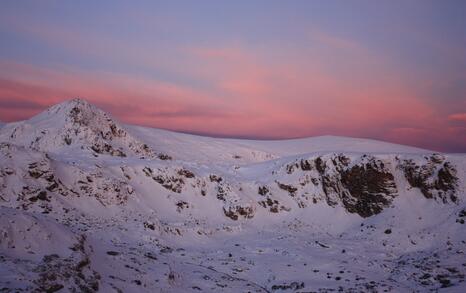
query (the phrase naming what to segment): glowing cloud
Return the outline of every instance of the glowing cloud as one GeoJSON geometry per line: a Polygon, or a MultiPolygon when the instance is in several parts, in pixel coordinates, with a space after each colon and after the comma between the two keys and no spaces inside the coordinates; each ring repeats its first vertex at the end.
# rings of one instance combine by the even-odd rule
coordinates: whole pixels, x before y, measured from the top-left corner
{"type": "Polygon", "coordinates": [[[448,116],[448,119],[454,121],[459,121],[466,122],[466,113],[455,113],[457,114],[452,114],[448,116]]]}
{"type": "MultiPolygon", "coordinates": [[[[277,12],[284,20],[250,11],[254,17],[211,19],[205,15],[166,13],[154,17],[146,11],[161,11],[157,9],[136,9],[129,15],[125,9],[114,8],[105,18],[90,16],[86,23],[71,13],[66,21],[50,12],[55,5],[49,8],[40,6],[35,10],[0,12],[0,33],[4,40],[0,49],[0,120],[9,121],[28,118],[51,105],[76,96],[85,98],[110,112],[124,122],[211,135],[258,138],[287,138],[329,134],[375,138],[439,150],[466,151],[463,123],[466,119],[464,108],[466,61],[458,52],[464,52],[461,42],[436,42],[431,33],[409,25],[408,35],[382,13],[364,23],[363,28],[355,19],[333,20],[332,25],[321,19],[319,9],[289,10],[287,6],[277,12]],[[118,20],[124,16],[129,20],[124,25],[118,20]],[[411,52],[410,47],[423,49],[411,52]]],[[[412,18],[403,21],[411,25],[412,18]]]]}

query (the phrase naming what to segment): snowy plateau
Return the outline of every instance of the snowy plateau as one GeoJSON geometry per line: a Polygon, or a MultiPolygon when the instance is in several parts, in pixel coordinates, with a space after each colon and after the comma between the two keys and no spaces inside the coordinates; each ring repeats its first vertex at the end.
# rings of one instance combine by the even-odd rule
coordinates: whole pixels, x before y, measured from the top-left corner
{"type": "Polygon", "coordinates": [[[466,292],[466,206],[465,202],[466,154],[448,154],[372,140],[329,136],[277,141],[267,141],[211,138],[119,123],[109,115],[82,99],[74,99],[56,105],[26,121],[3,124],[0,128],[0,292],[423,292],[427,291],[466,292]]]}

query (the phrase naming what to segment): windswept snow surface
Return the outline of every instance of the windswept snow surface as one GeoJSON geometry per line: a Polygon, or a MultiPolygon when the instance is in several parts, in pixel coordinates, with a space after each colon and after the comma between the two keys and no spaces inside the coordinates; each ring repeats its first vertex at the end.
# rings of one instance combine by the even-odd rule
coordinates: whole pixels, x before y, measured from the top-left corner
{"type": "Polygon", "coordinates": [[[217,163],[220,161],[224,163],[245,164],[267,161],[275,158],[312,153],[347,153],[351,152],[360,153],[400,153],[413,154],[432,153],[431,151],[417,148],[373,140],[355,138],[332,136],[323,136],[307,138],[286,140],[248,140],[213,138],[173,132],[165,130],[127,125],[132,133],[142,138],[158,149],[162,150],[168,154],[183,160],[205,163],[217,163]]]}
{"type": "Polygon", "coordinates": [[[109,115],[81,99],[74,99],[54,106],[29,120],[7,124],[0,129],[0,287],[2,292],[322,292],[405,292],[439,290],[447,292],[464,292],[466,267],[465,199],[466,155],[434,153],[430,151],[372,140],[329,136],[279,141],[262,141],[210,138],[118,123],[109,115]]]}

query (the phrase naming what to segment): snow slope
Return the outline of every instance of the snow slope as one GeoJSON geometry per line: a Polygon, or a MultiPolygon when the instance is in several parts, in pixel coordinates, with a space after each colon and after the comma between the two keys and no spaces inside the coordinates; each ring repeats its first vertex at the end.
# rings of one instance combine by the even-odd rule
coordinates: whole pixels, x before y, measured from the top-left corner
{"type": "Polygon", "coordinates": [[[433,290],[465,291],[466,206],[465,202],[466,154],[441,154],[415,148],[371,140],[328,136],[281,141],[261,141],[211,138],[122,124],[84,100],[74,99],[54,106],[29,120],[6,124],[0,131],[0,287],[5,292],[27,291],[68,292],[279,292],[382,291],[405,292],[433,290]]]}
{"type": "Polygon", "coordinates": [[[248,140],[213,138],[173,132],[166,130],[127,125],[131,132],[162,151],[172,156],[185,160],[206,163],[219,161],[240,164],[264,161],[281,157],[309,153],[349,152],[368,153],[405,153],[409,154],[432,153],[430,151],[412,147],[367,139],[331,136],[325,136],[286,140],[248,140]],[[193,153],[193,148],[197,151],[193,153]]]}

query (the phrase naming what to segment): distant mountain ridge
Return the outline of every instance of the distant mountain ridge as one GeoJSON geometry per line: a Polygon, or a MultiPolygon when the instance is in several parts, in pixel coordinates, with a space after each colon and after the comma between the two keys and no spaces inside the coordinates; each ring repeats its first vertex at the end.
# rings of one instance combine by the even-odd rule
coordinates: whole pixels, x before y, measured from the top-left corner
{"type": "MultiPolygon", "coordinates": [[[[204,140],[208,143],[214,143],[219,142],[251,148],[261,148],[269,152],[274,152],[290,154],[297,154],[313,152],[347,152],[410,153],[431,152],[431,151],[418,148],[369,139],[364,139],[327,135],[307,138],[276,140],[244,140],[231,138],[221,139],[173,132],[159,129],[120,124],[108,114],[83,99],[75,98],[55,105],[28,120],[10,123],[7,124],[15,140],[27,140],[32,145],[40,146],[44,136],[57,134],[49,131],[61,132],[62,140],[47,141],[50,145],[41,146],[50,150],[57,147],[63,146],[63,142],[67,144],[73,144],[77,141],[85,141],[89,143],[103,139],[108,141],[119,140],[128,135],[128,128],[133,132],[141,135],[146,139],[152,136],[167,136],[176,137],[176,140],[188,144],[197,140],[204,140]],[[24,130],[29,125],[34,125],[36,133],[30,133],[24,130]],[[21,130],[25,133],[20,134],[21,130]],[[74,135],[75,140],[71,139],[74,135]]],[[[18,142],[24,145],[26,141],[18,142]]]]}

